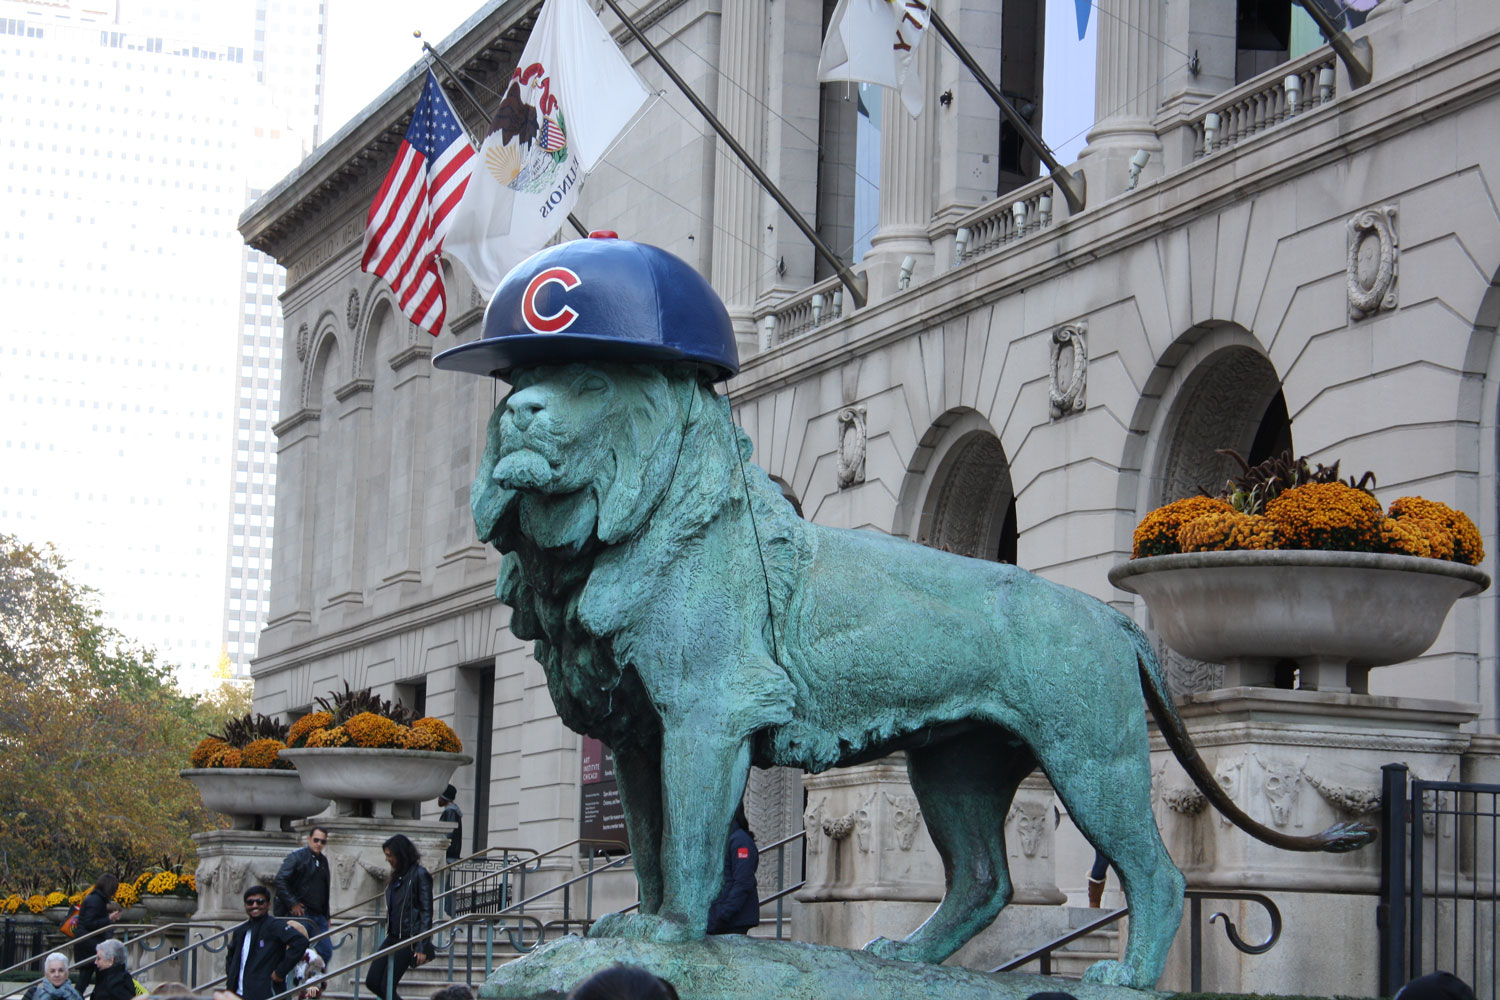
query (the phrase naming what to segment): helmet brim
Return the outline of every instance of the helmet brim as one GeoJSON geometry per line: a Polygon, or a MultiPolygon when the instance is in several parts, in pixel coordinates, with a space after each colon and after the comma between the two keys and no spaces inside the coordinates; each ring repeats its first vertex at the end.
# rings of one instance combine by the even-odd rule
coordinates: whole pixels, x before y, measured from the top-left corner
{"type": "Polygon", "coordinates": [[[735,375],[721,364],[693,358],[677,348],[603,336],[570,333],[555,334],[519,335],[475,341],[446,350],[433,358],[432,365],[439,369],[503,378],[513,369],[584,362],[674,362],[695,363],[713,372],[717,381],[735,375]]]}

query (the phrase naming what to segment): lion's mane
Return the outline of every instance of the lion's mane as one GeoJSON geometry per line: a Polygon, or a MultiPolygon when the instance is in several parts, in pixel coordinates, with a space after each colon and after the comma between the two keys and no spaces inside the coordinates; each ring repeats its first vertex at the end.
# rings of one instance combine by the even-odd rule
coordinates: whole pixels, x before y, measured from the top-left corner
{"type": "Polygon", "coordinates": [[[790,602],[798,567],[809,555],[805,525],[764,471],[750,462],[751,441],[733,424],[728,402],[690,368],[664,369],[653,366],[599,365],[612,376],[616,396],[606,419],[598,421],[603,445],[592,447],[588,489],[596,515],[591,524],[559,529],[524,494],[498,485],[492,475],[501,453],[503,404],[494,413],[470,502],[480,538],[505,554],[495,593],[512,611],[511,629],[518,638],[532,639],[559,717],[572,729],[598,736],[617,749],[655,730],[655,718],[638,682],[632,678],[636,636],[632,623],[645,614],[672,614],[672,608],[641,606],[651,595],[663,593],[677,554],[685,547],[702,544],[707,526],[719,518],[742,519],[751,511],[760,551],[738,554],[767,592],[771,612],[763,626],[769,650],[777,644],[770,628],[790,602]]]}

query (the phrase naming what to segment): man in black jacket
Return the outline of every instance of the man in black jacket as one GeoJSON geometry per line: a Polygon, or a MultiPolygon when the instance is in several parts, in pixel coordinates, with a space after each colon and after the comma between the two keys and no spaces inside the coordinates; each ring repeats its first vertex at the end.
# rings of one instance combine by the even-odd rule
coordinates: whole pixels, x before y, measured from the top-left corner
{"type": "MultiPolygon", "coordinates": [[[[274,914],[280,917],[295,917],[313,928],[310,937],[329,929],[329,899],[330,883],[329,864],[324,852],[329,833],[323,828],[315,826],[309,831],[307,845],[287,855],[274,881],[276,894],[274,914]]],[[[332,958],[332,945],[327,937],[314,943],[314,949],[327,964],[332,958]]]]}
{"type": "Polygon", "coordinates": [[[307,937],[282,919],[268,915],[271,894],[264,886],[252,885],[242,895],[248,920],[234,931],[226,953],[226,987],[245,1000],[264,1000],[285,989],[286,977],[301,959],[307,947],[307,937]]]}

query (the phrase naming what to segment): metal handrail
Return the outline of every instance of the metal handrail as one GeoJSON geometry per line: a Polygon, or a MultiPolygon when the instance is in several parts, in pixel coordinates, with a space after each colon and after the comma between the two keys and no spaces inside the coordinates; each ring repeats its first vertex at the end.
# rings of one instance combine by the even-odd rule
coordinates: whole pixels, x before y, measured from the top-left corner
{"type": "MultiPolygon", "coordinates": [[[[1269,897],[1257,892],[1226,890],[1185,890],[1184,897],[1190,902],[1190,960],[1191,992],[1202,992],[1201,968],[1202,931],[1201,927],[1202,899],[1247,901],[1259,903],[1266,909],[1271,926],[1267,939],[1258,945],[1247,944],[1241,937],[1227,914],[1219,911],[1211,915],[1208,922],[1223,921],[1226,936],[1233,947],[1245,954],[1256,955],[1267,953],[1279,940],[1282,928],[1282,918],[1278,907],[1269,897]]],[[[1073,941],[1116,922],[1130,912],[1127,907],[1116,910],[1008,962],[989,970],[990,974],[1014,970],[1034,961],[1040,961],[1040,975],[1051,975],[1052,952],[1073,941]]]]}
{"type": "MultiPolygon", "coordinates": [[[[541,855],[533,848],[496,846],[486,848],[473,854],[442,865],[434,869],[430,869],[431,874],[436,875],[462,864],[480,859],[497,852],[504,856],[526,852],[532,854],[532,858],[519,860],[515,863],[490,874],[497,875],[506,873],[517,867],[538,859],[541,855]]],[[[341,916],[371,903],[378,903],[384,900],[384,889],[374,895],[357,901],[329,915],[330,923],[334,917],[341,916]]],[[[270,891],[275,891],[273,886],[270,891]]]]}
{"type": "MultiPolygon", "coordinates": [[[[186,922],[177,922],[166,925],[118,923],[93,931],[60,945],[58,950],[71,949],[75,944],[86,943],[95,936],[101,941],[109,939],[114,931],[142,930],[133,938],[125,937],[120,940],[122,944],[144,946],[139,944],[142,940],[157,936],[165,937],[169,932],[197,927],[210,927],[219,928],[217,924],[186,922]]],[[[0,971],[0,978],[10,972],[20,969],[40,959],[45,958],[45,954],[38,954],[0,971]]],[[[23,993],[43,981],[45,977],[39,977],[34,980],[20,984],[2,995],[13,995],[17,992],[23,993]]],[[[67,968],[70,973],[86,964],[95,961],[92,955],[83,959],[71,962],[67,968]]],[[[156,948],[165,946],[164,942],[156,948]]]]}
{"type": "MultiPolygon", "coordinates": [[[[602,847],[625,847],[621,841],[609,839],[587,838],[579,838],[543,852],[538,852],[534,848],[492,847],[439,867],[435,873],[442,873],[456,865],[481,859],[490,854],[500,853],[504,856],[525,853],[531,855],[487,874],[487,878],[525,870],[543,859],[582,845],[594,845],[602,847]]],[[[131,927],[144,927],[148,932],[130,940],[135,941],[150,935],[153,930],[166,931],[172,928],[181,928],[191,926],[212,926],[217,932],[174,951],[170,954],[148,964],[132,972],[142,973],[170,961],[196,961],[196,953],[200,950],[216,954],[223,951],[227,944],[227,938],[245,921],[240,921],[220,931],[218,924],[175,924],[157,928],[152,925],[123,925],[131,927]],[[225,939],[219,947],[214,947],[212,942],[225,939]]],[[[585,874],[494,912],[462,915],[479,919],[497,919],[514,918],[541,923],[532,917],[527,917],[520,913],[510,913],[550,894],[589,877],[590,873],[585,874]]],[[[346,919],[337,924],[309,937],[309,945],[342,934],[357,934],[366,927],[383,925],[384,921],[378,916],[363,915],[346,919]]],[[[467,884],[455,886],[434,895],[433,901],[435,907],[441,906],[443,900],[467,887],[467,884]]],[[[337,911],[336,916],[346,914],[356,906],[365,905],[385,897],[383,892],[337,911]]],[[[461,919],[455,918],[425,932],[423,936],[440,934],[443,928],[465,922],[461,919]]],[[[195,990],[222,981],[223,975],[210,982],[192,984],[195,990]]],[[[377,956],[367,956],[356,963],[366,962],[377,956]]],[[[78,962],[70,966],[70,971],[84,963],[78,962]]],[[[610,866],[605,866],[592,871],[601,871],[610,866]]],[[[341,946],[345,941],[341,941],[335,947],[341,946]]],[[[27,983],[25,989],[34,984],[27,983]]],[[[122,925],[114,925],[118,930],[122,925]]],[[[298,919],[291,917],[282,919],[298,919]]]]}
{"type": "MultiPolygon", "coordinates": [[[[523,915],[496,912],[457,915],[397,942],[391,943],[336,969],[327,970],[269,998],[269,1000],[293,1000],[301,990],[314,985],[318,985],[354,972],[365,965],[464,924],[512,920],[534,923],[538,929],[537,946],[545,940],[547,925],[537,918],[523,915]]],[[[358,997],[360,982],[356,975],[354,993],[358,997]]],[[[394,963],[388,965],[388,976],[394,976],[394,963]]],[[[388,980],[387,994],[391,985],[388,980]]]]}

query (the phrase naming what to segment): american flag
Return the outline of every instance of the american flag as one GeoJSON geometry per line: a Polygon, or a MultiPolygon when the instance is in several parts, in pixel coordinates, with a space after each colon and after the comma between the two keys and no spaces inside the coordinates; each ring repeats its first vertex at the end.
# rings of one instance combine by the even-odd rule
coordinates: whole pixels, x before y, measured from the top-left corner
{"type": "Polygon", "coordinates": [[[546,152],[555,153],[566,147],[566,135],[562,129],[555,120],[549,117],[543,117],[540,131],[540,140],[542,147],[546,152]]]}
{"type": "Polygon", "coordinates": [[[437,337],[447,314],[440,256],[450,212],[459,202],[470,175],[474,150],[434,75],[429,70],[423,92],[393,164],[371,206],[365,231],[362,270],[384,277],[396,294],[401,309],[413,322],[437,337]]]}

